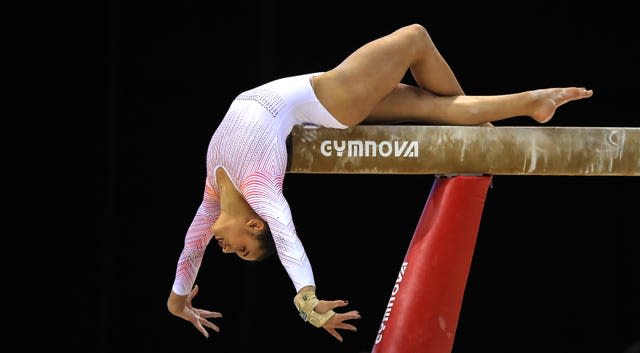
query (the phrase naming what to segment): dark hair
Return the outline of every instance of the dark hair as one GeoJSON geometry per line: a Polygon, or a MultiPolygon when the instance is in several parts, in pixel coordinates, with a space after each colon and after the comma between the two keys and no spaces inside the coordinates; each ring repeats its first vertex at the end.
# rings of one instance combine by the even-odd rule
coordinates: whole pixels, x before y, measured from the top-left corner
{"type": "Polygon", "coordinates": [[[276,249],[274,240],[269,226],[267,222],[263,221],[265,225],[263,232],[257,235],[257,239],[260,244],[260,249],[264,253],[260,257],[255,260],[257,261],[262,261],[270,257],[276,253],[276,249]]]}

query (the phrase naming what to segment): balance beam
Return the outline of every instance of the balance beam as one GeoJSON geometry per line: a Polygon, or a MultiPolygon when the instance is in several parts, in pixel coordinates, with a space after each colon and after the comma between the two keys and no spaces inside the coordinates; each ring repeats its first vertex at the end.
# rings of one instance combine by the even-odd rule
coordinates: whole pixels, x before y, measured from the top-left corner
{"type": "Polygon", "coordinates": [[[385,174],[483,175],[555,175],[578,176],[640,176],[640,128],[620,127],[515,127],[376,125],[361,125],[344,130],[303,126],[295,126],[288,141],[289,155],[288,173],[385,174]]]}

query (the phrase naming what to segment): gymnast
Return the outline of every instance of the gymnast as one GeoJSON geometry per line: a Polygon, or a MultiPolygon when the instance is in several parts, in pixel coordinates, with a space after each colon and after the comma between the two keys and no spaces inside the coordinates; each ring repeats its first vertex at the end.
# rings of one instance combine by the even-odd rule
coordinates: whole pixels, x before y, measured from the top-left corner
{"type": "Polygon", "coordinates": [[[186,233],[183,248],[178,258],[174,281],[167,302],[168,312],[193,324],[205,337],[209,337],[209,329],[218,332],[220,328],[209,319],[221,318],[221,313],[193,307],[193,301],[198,292],[196,278],[206,247],[212,240],[219,245],[223,253],[234,254],[246,261],[259,261],[276,254],[294,286],[293,302],[304,321],[325,330],[339,341],[344,340],[338,330],[357,331],[352,321],[361,317],[357,310],[342,310],[348,303],[343,300],[322,300],[317,297],[312,267],[296,231],[289,206],[283,194],[283,180],[287,163],[286,140],[294,125],[307,124],[330,128],[343,129],[363,123],[369,124],[403,122],[449,125],[487,125],[490,129],[491,122],[516,117],[529,117],[539,123],[545,123],[551,119],[558,107],[568,102],[591,97],[593,91],[580,87],[558,87],[487,96],[465,95],[454,73],[438,50],[424,26],[411,23],[361,46],[335,67],[325,72],[309,73],[278,79],[241,93],[232,101],[226,114],[211,138],[206,155],[206,177],[204,181],[202,200],[186,233]],[[417,84],[401,83],[408,70],[417,84]]]}

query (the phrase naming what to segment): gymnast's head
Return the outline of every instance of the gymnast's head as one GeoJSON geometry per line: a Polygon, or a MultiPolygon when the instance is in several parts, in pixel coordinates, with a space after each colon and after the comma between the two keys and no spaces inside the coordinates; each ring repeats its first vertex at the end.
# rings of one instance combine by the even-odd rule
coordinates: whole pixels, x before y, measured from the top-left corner
{"type": "Polygon", "coordinates": [[[275,244],[268,223],[264,220],[260,218],[252,218],[242,221],[232,221],[220,219],[211,227],[215,238],[224,253],[235,254],[243,260],[252,261],[261,261],[267,259],[275,253],[275,244]]]}

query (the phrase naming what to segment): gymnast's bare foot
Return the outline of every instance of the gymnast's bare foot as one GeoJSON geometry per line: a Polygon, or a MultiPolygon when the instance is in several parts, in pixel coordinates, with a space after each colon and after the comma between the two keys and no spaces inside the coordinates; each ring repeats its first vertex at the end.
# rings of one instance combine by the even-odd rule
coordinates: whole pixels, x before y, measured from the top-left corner
{"type": "Polygon", "coordinates": [[[592,90],[588,90],[580,87],[569,87],[565,88],[554,88],[542,89],[531,91],[533,97],[532,106],[532,113],[530,116],[539,123],[546,123],[551,119],[558,107],[568,102],[591,97],[593,94],[592,90]]]}

